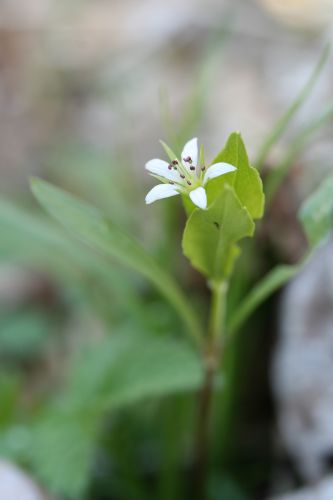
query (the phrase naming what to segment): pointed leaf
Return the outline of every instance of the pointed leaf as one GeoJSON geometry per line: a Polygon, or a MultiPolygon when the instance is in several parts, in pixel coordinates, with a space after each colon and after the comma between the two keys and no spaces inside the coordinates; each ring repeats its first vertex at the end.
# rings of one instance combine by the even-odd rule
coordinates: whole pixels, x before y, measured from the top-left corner
{"type": "Polygon", "coordinates": [[[224,149],[218,154],[213,163],[225,162],[235,166],[237,169],[236,171],[222,176],[210,181],[207,185],[208,199],[211,201],[216,198],[218,192],[225,183],[229,183],[233,186],[238,197],[241,202],[247,209],[252,219],[257,219],[262,217],[264,209],[264,196],[262,182],[258,171],[250,165],[246,149],[241,136],[239,133],[233,133],[230,136],[224,149]]]}

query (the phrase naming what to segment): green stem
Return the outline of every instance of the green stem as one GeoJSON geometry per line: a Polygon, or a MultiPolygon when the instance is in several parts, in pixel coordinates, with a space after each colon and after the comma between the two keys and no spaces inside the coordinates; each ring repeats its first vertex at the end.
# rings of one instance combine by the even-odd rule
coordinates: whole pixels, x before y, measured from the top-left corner
{"type": "Polygon", "coordinates": [[[208,333],[204,353],[205,370],[203,384],[199,393],[198,414],[194,459],[194,483],[193,498],[205,500],[205,488],[207,475],[209,455],[209,434],[211,419],[214,382],[219,363],[223,338],[227,288],[227,282],[223,282],[219,283],[213,282],[211,288],[212,292],[210,316],[209,320],[208,333]]]}
{"type": "Polygon", "coordinates": [[[208,336],[208,345],[211,347],[215,347],[219,348],[219,345],[223,339],[224,322],[225,318],[226,298],[227,291],[228,285],[226,281],[219,283],[213,282],[211,286],[212,288],[211,309],[210,314],[208,336]]]}

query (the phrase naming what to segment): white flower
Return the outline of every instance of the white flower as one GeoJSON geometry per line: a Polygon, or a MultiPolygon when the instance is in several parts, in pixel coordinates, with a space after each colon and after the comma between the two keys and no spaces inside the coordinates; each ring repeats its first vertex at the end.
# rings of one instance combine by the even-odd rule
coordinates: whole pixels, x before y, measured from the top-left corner
{"type": "Polygon", "coordinates": [[[180,162],[176,157],[171,163],[158,159],[150,160],[145,167],[151,174],[162,182],[151,189],[147,195],[145,200],[147,204],[152,203],[157,200],[170,197],[181,194],[187,194],[195,205],[202,209],[207,209],[207,198],[205,186],[208,181],[217,177],[236,170],[236,167],[227,163],[216,163],[207,168],[199,163],[198,152],[198,142],[197,138],[193,138],[184,145],[180,162]]]}

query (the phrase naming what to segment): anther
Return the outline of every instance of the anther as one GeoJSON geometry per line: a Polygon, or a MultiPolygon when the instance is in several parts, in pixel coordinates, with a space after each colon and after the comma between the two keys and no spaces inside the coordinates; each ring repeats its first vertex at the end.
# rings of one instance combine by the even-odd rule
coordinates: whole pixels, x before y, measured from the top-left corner
{"type": "Polygon", "coordinates": [[[195,170],[195,167],[194,166],[190,166],[190,170],[193,171],[195,170]]]}
{"type": "Polygon", "coordinates": [[[185,175],[181,174],[180,173],[180,177],[183,179],[185,179],[185,175]]]}
{"type": "Polygon", "coordinates": [[[193,184],[189,181],[187,181],[188,186],[189,185],[191,185],[193,184]]]}
{"type": "Polygon", "coordinates": [[[178,165],[178,161],[177,160],[173,160],[172,163],[174,165],[178,165]]]}
{"type": "Polygon", "coordinates": [[[173,165],[171,164],[170,165],[169,163],[168,168],[170,171],[173,167],[173,165]]]}
{"type": "Polygon", "coordinates": [[[207,169],[206,168],[205,166],[202,166],[201,169],[203,172],[207,169]]]}
{"type": "Polygon", "coordinates": [[[184,162],[192,163],[192,160],[190,156],[186,157],[188,158],[183,158],[184,162]]]}
{"type": "Polygon", "coordinates": [[[174,185],[175,183],[173,181],[169,181],[169,184],[174,185]]]}

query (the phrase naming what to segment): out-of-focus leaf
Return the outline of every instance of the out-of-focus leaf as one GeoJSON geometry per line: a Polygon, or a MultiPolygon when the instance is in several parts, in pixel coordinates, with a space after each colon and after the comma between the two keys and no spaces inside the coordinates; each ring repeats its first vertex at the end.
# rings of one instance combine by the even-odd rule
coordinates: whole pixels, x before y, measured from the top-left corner
{"type": "Polygon", "coordinates": [[[71,372],[64,392],[37,424],[34,430],[34,444],[31,455],[36,472],[49,488],[59,494],[82,495],[86,487],[98,437],[98,430],[107,412],[117,410],[149,398],[162,397],[168,394],[197,389],[202,381],[202,368],[199,356],[185,342],[141,334],[136,335],[119,332],[78,356],[71,372]]]}
{"type": "Polygon", "coordinates": [[[40,480],[44,483],[48,490],[57,494],[62,494],[70,497],[81,498],[89,483],[90,469],[92,467],[94,454],[98,437],[99,421],[93,418],[86,417],[85,415],[55,414],[50,413],[38,424],[33,433],[32,446],[30,453],[30,458],[32,466],[40,480]]]}
{"type": "MultiPolygon", "coordinates": [[[[19,376],[15,374],[0,372],[0,405],[1,409],[0,414],[0,428],[4,427],[10,423],[15,416],[18,406],[20,391],[22,382],[19,376]]],[[[1,451],[1,445],[0,448],[1,451]]]]}
{"type": "Polygon", "coordinates": [[[117,227],[114,223],[95,208],[83,202],[46,182],[35,178],[32,182],[32,189],[36,197],[43,207],[59,222],[66,228],[75,234],[86,244],[104,255],[115,259],[124,265],[136,271],[152,282],[174,307],[187,326],[189,332],[198,343],[200,341],[201,329],[195,312],[176,283],[151,256],[140,243],[133,239],[117,227]]]}
{"type": "Polygon", "coordinates": [[[242,491],[236,481],[231,478],[223,476],[225,477],[213,477],[209,485],[209,498],[212,500],[249,500],[248,495],[242,491]]]}
{"type": "Polygon", "coordinates": [[[202,371],[200,359],[194,351],[183,342],[166,338],[161,338],[140,334],[136,335],[123,333],[118,333],[80,356],[74,367],[69,379],[69,385],[65,395],[65,406],[69,406],[76,410],[97,411],[119,408],[136,402],[146,397],[153,397],[162,396],[171,392],[182,391],[198,387],[202,378],[202,371]],[[90,401],[94,401],[94,406],[90,405],[90,401]]]}
{"type": "Polygon", "coordinates": [[[0,431],[0,444],[1,456],[6,458],[15,462],[28,463],[30,460],[30,453],[33,446],[32,435],[30,426],[16,422],[13,426],[13,420],[8,420],[6,425],[0,431]]]}
{"type": "Polygon", "coordinates": [[[125,270],[110,266],[106,259],[98,255],[87,247],[85,249],[79,242],[69,239],[61,229],[36,214],[32,214],[1,197],[0,202],[0,255],[3,261],[25,266],[48,273],[57,282],[73,288],[77,288],[95,306],[88,292],[91,288],[90,283],[94,282],[94,288],[100,289],[101,293],[109,302],[108,310],[112,310],[112,306],[119,311],[131,311],[131,314],[139,314],[141,310],[139,296],[135,291],[133,280],[125,270]]]}
{"type": "Polygon", "coordinates": [[[241,239],[247,236],[252,236],[254,229],[254,224],[247,210],[242,206],[233,189],[227,183],[220,187],[220,193],[214,203],[206,210],[197,209],[193,212],[188,221],[184,232],[183,243],[183,249],[184,253],[189,259],[193,266],[209,278],[217,282],[221,282],[230,275],[235,259],[239,253],[239,249],[236,243],[241,239]]]}
{"type": "Polygon", "coordinates": [[[46,345],[47,338],[50,331],[50,318],[40,311],[29,309],[24,310],[18,310],[5,314],[0,314],[0,354],[7,356],[11,356],[21,360],[38,356],[46,345]]]}
{"type": "Polygon", "coordinates": [[[313,247],[321,243],[321,241],[327,237],[332,228],[333,222],[333,175],[324,181],[320,186],[305,202],[302,206],[299,215],[309,242],[312,247],[313,247]]]}
{"type": "Polygon", "coordinates": [[[305,102],[311,93],[321,74],[330,54],[330,46],[326,46],[321,56],[319,61],[309,79],[299,94],[285,113],[278,121],[264,141],[259,151],[256,163],[257,168],[261,169],[265,162],[271,149],[282,135],[297,112],[305,102]]]}
{"type": "Polygon", "coordinates": [[[238,197],[242,204],[248,211],[252,219],[257,219],[262,217],[264,208],[264,196],[262,182],[258,171],[250,165],[245,146],[240,133],[233,133],[230,136],[224,149],[218,154],[212,163],[224,162],[229,163],[237,167],[236,171],[219,177],[210,181],[207,185],[208,200],[210,201],[216,198],[217,194],[226,182],[233,186],[238,197]]]}
{"type": "Polygon", "coordinates": [[[302,224],[309,241],[310,247],[306,255],[299,264],[287,266],[278,266],[265,276],[249,293],[236,309],[228,324],[228,328],[230,332],[236,331],[245,321],[256,308],[260,305],[273,293],[295,276],[305,265],[317,247],[328,235],[332,229],[333,223],[333,177],[329,177],[321,185],[303,204],[300,210],[299,215],[302,224]]]}
{"type": "Polygon", "coordinates": [[[59,184],[74,190],[79,196],[96,205],[106,212],[111,214],[117,211],[117,217],[122,227],[136,228],[141,214],[134,210],[139,197],[143,195],[135,182],[129,182],[134,174],[129,167],[124,168],[123,161],[93,147],[78,143],[60,145],[50,151],[48,159],[49,166],[48,171],[55,182],[59,180],[59,184]]]}

